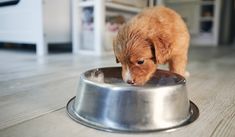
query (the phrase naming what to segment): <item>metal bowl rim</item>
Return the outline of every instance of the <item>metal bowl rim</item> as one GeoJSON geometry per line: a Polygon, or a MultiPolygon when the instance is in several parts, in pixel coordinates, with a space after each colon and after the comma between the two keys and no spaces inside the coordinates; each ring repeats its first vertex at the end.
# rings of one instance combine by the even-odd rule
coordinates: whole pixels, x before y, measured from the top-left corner
{"type": "Polygon", "coordinates": [[[80,75],[80,79],[81,79],[86,83],[90,83],[88,84],[94,85],[98,87],[108,88],[112,88],[112,90],[119,89],[123,89],[123,88],[134,91],[145,90],[145,91],[148,90],[162,88],[174,87],[178,87],[186,84],[186,79],[182,76],[176,73],[171,72],[166,70],[160,69],[156,69],[164,72],[168,72],[173,74],[180,78],[180,81],[177,83],[170,85],[153,86],[148,86],[150,87],[144,86],[138,86],[122,85],[123,86],[113,84],[105,83],[101,83],[90,80],[85,76],[85,73],[96,69],[107,69],[118,68],[122,68],[120,67],[100,67],[102,68],[98,68],[90,69],[84,72],[80,75]]]}

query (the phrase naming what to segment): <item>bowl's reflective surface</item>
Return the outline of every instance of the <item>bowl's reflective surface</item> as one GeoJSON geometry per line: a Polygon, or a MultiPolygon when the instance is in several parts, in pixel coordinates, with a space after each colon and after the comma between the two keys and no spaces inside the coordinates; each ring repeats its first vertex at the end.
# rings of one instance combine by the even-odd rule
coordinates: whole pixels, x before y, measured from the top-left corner
{"type": "Polygon", "coordinates": [[[151,80],[144,86],[138,87],[129,85],[124,83],[121,78],[121,67],[116,67],[114,68],[102,68],[88,71],[81,75],[78,89],[76,97],[70,100],[67,106],[67,110],[70,117],[76,121],[90,127],[102,130],[121,132],[141,132],[161,130],[177,127],[188,124],[195,120],[198,115],[198,109],[193,103],[188,100],[186,87],[185,84],[185,79],[181,76],[167,71],[159,70],[157,72],[151,80]]]}
{"type": "MultiPolygon", "coordinates": [[[[124,87],[128,86],[132,87],[134,86],[124,83],[123,79],[122,81],[121,72],[121,68],[119,67],[114,67],[112,68],[100,68],[92,70],[85,72],[82,76],[83,79],[87,79],[94,82],[105,84],[110,84],[113,86],[118,87],[116,86],[124,87]]],[[[174,85],[185,84],[185,80],[182,76],[171,73],[167,71],[162,70],[158,70],[152,78],[143,86],[141,87],[152,87],[163,86],[174,85]]]]}

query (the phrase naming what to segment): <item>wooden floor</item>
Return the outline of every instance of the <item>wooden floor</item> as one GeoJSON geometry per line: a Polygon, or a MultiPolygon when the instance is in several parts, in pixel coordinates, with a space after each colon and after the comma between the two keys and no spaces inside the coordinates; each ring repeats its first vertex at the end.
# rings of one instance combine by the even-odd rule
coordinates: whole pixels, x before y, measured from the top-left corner
{"type": "Polygon", "coordinates": [[[79,75],[87,69],[99,67],[116,65],[113,57],[107,57],[75,56],[69,53],[63,54],[53,54],[43,58],[36,58],[34,53],[17,51],[0,50],[0,137],[130,137],[134,136],[159,137],[235,137],[235,48],[192,48],[190,51],[190,61],[188,66],[188,70],[191,75],[187,81],[189,97],[200,109],[200,116],[195,122],[187,126],[172,132],[158,132],[143,134],[128,134],[108,133],[91,129],[76,123],[69,118],[66,113],[65,106],[68,100],[75,95],[79,77],[79,75]]]}

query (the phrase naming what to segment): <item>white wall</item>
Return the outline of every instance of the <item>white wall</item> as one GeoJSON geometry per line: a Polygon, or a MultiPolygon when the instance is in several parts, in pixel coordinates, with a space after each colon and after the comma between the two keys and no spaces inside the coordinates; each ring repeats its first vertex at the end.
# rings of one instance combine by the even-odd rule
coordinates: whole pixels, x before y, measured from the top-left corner
{"type": "Polygon", "coordinates": [[[71,30],[71,23],[70,4],[70,0],[45,0],[43,8],[44,29],[44,32],[46,32],[46,36],[45,37],[46,41],[54,43],[66,42],[70,42],[72,41],[71,30]]]}

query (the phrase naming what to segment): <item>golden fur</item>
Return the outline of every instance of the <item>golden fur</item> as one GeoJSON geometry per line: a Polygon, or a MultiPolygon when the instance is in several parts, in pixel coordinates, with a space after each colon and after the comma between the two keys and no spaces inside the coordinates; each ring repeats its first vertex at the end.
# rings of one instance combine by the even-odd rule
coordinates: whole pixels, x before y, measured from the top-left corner
{"type": "Polygon", "coordinates": [[[129,83],[136,85],[142,85],[146,83],[151,77],[157,68],[157,64],[164,64],[169,63],[169,67],[170,71],[183,75],[185,74],[185,70],[187,62],[187,57],[190,37],[186,26],[184,22],[180,16],[174,11],[168,8],[161,6],[156,6],[158,7],[149,8],[140,13],[128,22],[121,27],[115,40],[114,41],[113,46],[114,52],[118,62],[121,62],[122,66],[122,75],[124,80],[129,83]]]}

